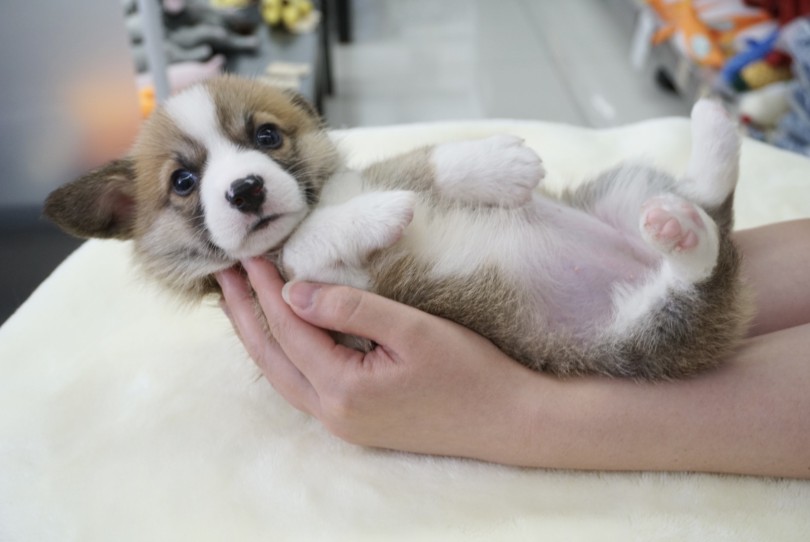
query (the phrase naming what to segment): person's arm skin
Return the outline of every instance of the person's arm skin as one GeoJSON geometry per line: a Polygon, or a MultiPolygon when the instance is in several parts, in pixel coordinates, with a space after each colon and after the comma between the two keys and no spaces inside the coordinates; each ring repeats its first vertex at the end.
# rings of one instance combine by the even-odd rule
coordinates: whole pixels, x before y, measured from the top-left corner
{"type": "Polygon", "coordinates": [[[258,296],[274,339],[267,337],[253,307],[249,284],[234,270],[219,275],[229,314],[247,349],[273,386],[292,404],[318,418],[335,435],[358,444],[416,452],[469,457],[512,465],[578,469],[700,471],[810,478],[810,320],[810,286],[803,284],[799,272],[810,264],[810,221],[798,221],[738,233],[737,238],[746,258],[745,269],[759,302],[756,332],[722,368],[690,380],[656,384],[598,378],[557,379],[526,369],[504,355],[485,339],[460,326],[372,294],[345,287],[291,284],[285,293],[290,305],[281,298],[283,282],[271,264],[259,259],[243,263],[258,296]],[[336,344],[321,327],[372,338],[381,346],[365,355],[336,344]]]}
{"type": "Polygon", "coordinates": [[[807,271],[810,267],[810,219],[778,223],[735,233],[735,240],[744,257],[744,275],[754,291],[757,312],[751,327],[751,335],[763,334],[788,328],[810,322],[810,283],[807,271]]]}

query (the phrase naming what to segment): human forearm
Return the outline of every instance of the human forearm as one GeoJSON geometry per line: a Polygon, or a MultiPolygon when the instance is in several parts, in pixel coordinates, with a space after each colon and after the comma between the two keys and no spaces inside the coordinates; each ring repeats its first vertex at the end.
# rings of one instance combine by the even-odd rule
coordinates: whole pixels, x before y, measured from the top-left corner
{"type": "Polygon", "coordinates": [[[735,232],[734,237],[743,254],[743,276],[752,288],[756,311],[751,327],[751,335],[763,334],[810,322],[810,289],[806,285],[806,270],[810,264],[810,219],[804,219],[772,224],[756,228],[735,232]]]}
{"type": "Polygon", "coordinates": [[[536,438],[520,464],[574,469],[697,471],[810,478],[810,395],[805,392],[810,386],[810,366],[806,352],[810,351],[810,325],[748,340],[745,345],[723,368],[691,380],[656,384],[589,378],[561,382],[556,386],[545,386],[547,397],[535,402],[536,438]],[[530,448],[537,452],[532,459],[530,448]]]}
{"type": "Polygon", "coordinates": [[[561,380],[531,371],[511,360],[483,338],[455,324],[365,292],[344,287],[299,284],[287,290],[287,304],[281,297],[282,280],[268,262],[258,261],[245,263],[275,340],[267,337],[264,326],[258,322],[247,284],[233,271],[219,277],[231,316],[249,350],[270,381],[293,405],[319,418],[328,429],[345,440],[359,444],[415,452],[461,456],[514,465],[580,469],[720,472],[810,478],[810,350],[810,324],[752,338],[720,369],[686,381],[655,384],[593,378],[561,380]],[[379,346],[367,354],[340,347],[320,327],[372,338],[379,346]]]}

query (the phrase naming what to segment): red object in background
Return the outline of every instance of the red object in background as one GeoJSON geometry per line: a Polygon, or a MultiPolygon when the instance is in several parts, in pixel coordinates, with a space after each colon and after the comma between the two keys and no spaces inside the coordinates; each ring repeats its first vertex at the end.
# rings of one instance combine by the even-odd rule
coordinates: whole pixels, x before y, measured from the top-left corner
{"type": "Polygon", "coordinates": [[[763,9],[772,14],[781,24],[785,24],[795,18],[801,16],[810,14],[810,0],[744,0],[745,4],[763,9]]]}
{"type": "Polygon", "coordinates": [[[792,62],[792,57],[786,53],[778,50],[772,50],[763,57],[763,60],[769,65],[775,68],[782,67],[790,66],[792,62]]]}

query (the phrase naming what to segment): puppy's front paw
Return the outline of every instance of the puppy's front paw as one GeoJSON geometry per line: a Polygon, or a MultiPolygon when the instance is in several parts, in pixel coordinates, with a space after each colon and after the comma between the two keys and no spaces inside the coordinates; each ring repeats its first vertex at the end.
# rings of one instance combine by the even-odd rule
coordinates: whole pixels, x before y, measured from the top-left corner
{"type": "Polygon", "coordinates": [[[374,250],[387,248],[398,241],[413,218],[417,199],[416,193],[408,191],[385,191],[364,193],[341,204],[316,209],[300,226],[284,246],[281,261],[287,276],[298,279],[351,285],[357,287],[366,287],[367,276],[363,268],[367,258],[374,250]]]}
{"type": "Polygon", "coordinates": [[[433,161],[436,171],[436,183],[443,195],[450,198],[473,203],[479,203],[509,207],[519,206],[529,200],[533,191],[545,176],[545,170],[541,160],[535,151],[525,145],[523,139],[510,135],[497,135],[484,139],[449,143],[437,146],[433,155],[433,161]]]}
{"type": "Polygon", "coordinates": [[[401,238],[405,230],[413,219],[417,198],[416,193],[409,191],[387,191],[364,194],[350,201],[355,210],[353,218],[357,227],[356,238],[366,253],[393,245],[401,238]]]}

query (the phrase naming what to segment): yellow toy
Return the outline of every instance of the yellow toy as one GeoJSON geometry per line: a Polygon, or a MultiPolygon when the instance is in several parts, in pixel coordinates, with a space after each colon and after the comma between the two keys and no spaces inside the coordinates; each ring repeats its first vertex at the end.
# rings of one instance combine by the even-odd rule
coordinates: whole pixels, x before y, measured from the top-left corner
{"type": "Polygon", "coordinates": [[[774,66],[764,60],[758,60],[747,65],[740,71],[740,77],[745,83],[749,89],[759,89],[777,82],[790,80],[794,77],[790,65],[774,66]]]}
{"type": "Polygon", "coordinates": [[[291,32],[298,33],[309,31],[316,25],[320,17],[320,13],[315,10],[311,0],[261,0],[260,11],[263,19],[270,27],[282,27],[291,32]]]}

